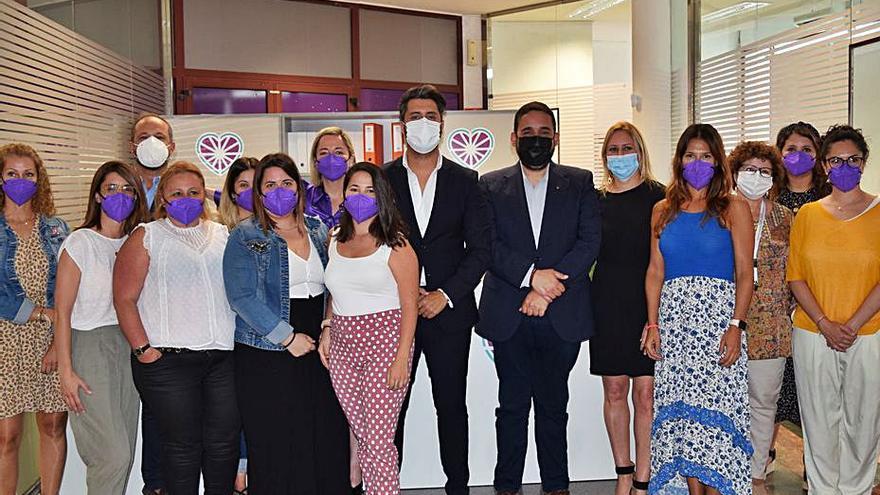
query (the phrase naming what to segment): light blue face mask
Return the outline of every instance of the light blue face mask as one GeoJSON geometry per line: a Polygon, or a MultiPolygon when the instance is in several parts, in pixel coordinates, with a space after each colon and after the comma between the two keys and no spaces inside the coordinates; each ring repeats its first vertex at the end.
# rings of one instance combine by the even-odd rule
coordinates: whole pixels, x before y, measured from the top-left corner
{"type": "Polygon", "coordinates": [[[623,155],[611,155],[607,156],[607,167],[616,180],[625,181],[632,177],[639,169],[638,155],[634,153],[623,155]]]}

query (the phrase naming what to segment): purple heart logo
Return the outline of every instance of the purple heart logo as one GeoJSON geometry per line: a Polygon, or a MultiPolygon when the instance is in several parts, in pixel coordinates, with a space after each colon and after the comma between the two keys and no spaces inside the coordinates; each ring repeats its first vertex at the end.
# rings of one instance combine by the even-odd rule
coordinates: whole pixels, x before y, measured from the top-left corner
{"type": "Polygon", "coordinates": [[[234,161],[241,157],[243,153],[243,141],[241,137],[236,134],[231,132],[227,132],[220,134],[213,132],[203,133],[197,140],[195,147],[196,154],[199,159],[206,167],[217,175],[224,175],[234,161]]]}
{"type": "Polygon", "coordinates": [[[456,129],[449,134],[447,140],[447,148],[458,163],[472,169],[477,169],[490,157],[494,149],[495,141],[493,134],[488,129],[479,127],[471,129],[465,128],[460,128],[456,129]]]}

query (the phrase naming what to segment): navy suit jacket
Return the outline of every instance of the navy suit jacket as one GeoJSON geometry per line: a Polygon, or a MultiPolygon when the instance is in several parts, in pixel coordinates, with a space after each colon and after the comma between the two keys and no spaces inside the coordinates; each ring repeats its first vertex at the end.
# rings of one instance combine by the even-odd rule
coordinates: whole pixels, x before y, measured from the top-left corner
{"type": "Polygon", "coordinates": [[[397,205],[409,230],[408,239],[416,253],[421,267],[425,270],[427,291],[442,289],[452,301],[454,308],[446,308],[434,318],[441,326],[452,330],[471,329],[478,317],[474,291],[490,262],[490,228],[486,203],[478,182],[477,173],[445,158],[437,174],[436,189],[432,211],[424,238],[420,233],[410,193],[407,172],[403,165],[402,157],[383,165],[394,193],[397,205]]]}
{"type": "Polygon", "coordinates": [[[486,195],[492,220],[492,261],[485,277],[479,307],[480,318],[476,333],[492,341],[506,341],[516,332],[524,315],[518,311],[529,290],[520,286],[530,266],[540,269],[552,268],[569,276],[564,282],[567,291],[550,304],[544,318],[548,318],[561,339],[571,342],[583,342],[594,334],[590,289],[589,270],[598,256],[601,232],[601,225],[598,199],[590,171],[551,163],[539,242],[536,250],[526,201],[522,171],[519,164],[489,173],[481,178],[480,183],[486,195]]]}

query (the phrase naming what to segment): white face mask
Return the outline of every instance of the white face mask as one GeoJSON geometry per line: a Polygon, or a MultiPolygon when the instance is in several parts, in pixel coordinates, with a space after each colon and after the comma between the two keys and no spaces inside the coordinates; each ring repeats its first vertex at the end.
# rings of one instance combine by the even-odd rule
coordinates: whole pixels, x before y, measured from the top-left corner
{"type": "Polygon", "coordinates": [[[427,154],[436,149],[440,142],[440,133],[441,123],[425,118],[411,121],[406,123],[406,140],[409,147],[420,154],[427,154]]]}
{"type": "Polygon", "coordinates": [[[145,167],[152,169],[156,169],[162,167],[166,162],[169,156],[169,151],[166,144],[154,136],[150,137],[139,143],[136,149],[136,155],[139,163],[145,167]]]}
{"type": "Polygon", "coordinates": [[[747,198],[752,200],[756,200],[765,196],[772,187],[773,183],[772,177],[763,177],[757,172],[749,172],[739,171],[736,178],[737,186],[737,190],[747,198]]]}

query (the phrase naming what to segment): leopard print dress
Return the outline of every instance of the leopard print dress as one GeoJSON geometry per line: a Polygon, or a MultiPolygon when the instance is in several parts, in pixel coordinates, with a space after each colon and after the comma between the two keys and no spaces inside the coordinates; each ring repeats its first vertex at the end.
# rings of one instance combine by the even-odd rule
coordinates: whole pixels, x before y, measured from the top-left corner
{"type": "MultiPolygon", "coordinates": [[[[0,320],[0,418],[8,418],[24,412],[62,412],[68,410],[61,394],[58,372],[45,374],[40,371],[42,360],[52,340],[52,331],[49,324],[37,320],[20,325],[7,320],[0,320]]],[[[48,258],[42,246],[39,231],[39,222],[35,222],[31,235],[26,239],[19,238],[14,263],[16,273],[27,297],[38,306],[45,306],[49,267],[48,258]]]]}

